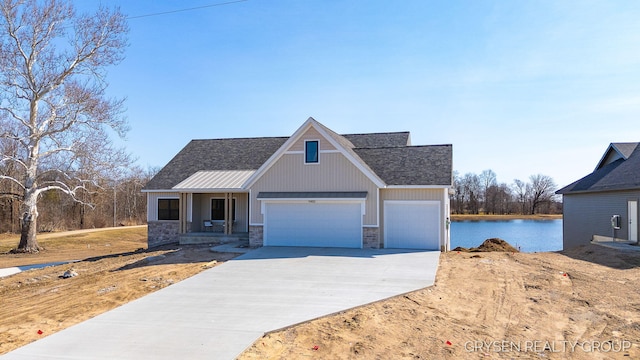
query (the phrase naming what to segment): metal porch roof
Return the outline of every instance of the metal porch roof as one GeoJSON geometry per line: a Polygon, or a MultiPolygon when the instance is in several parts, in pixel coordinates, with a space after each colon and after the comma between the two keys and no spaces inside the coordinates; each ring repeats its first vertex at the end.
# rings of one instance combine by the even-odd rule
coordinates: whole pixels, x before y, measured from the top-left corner
{"type": "Polygon", "coordinates": [[[242,189],[243,184],[255,173],[255,170],[203,170],[195,173],[172,188],[172,189],[177,190],[206,191],[218,189],[242,189]]]}

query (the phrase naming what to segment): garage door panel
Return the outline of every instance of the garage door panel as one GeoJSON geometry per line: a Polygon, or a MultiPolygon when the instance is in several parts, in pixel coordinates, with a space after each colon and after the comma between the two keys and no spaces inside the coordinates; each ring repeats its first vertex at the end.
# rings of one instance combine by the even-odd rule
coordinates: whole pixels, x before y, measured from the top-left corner
{"type": "Polygon", "coordinates": [[[439,250],[440,228],[440,202],[412,201],[403,201],[401,202],[385,202],[384,212],[385,226],[385,247],[390,248],[424,249],[431,250],[439,250]]]}
{"type": "Polygon", "coordinates": [[[362,209],[360,203],[319,203],[300,202],[296,203],[265,203],[265,243],[269,246],[304,246],[327,247],[345,247],[360,248],[362,241],[362,209]]]}

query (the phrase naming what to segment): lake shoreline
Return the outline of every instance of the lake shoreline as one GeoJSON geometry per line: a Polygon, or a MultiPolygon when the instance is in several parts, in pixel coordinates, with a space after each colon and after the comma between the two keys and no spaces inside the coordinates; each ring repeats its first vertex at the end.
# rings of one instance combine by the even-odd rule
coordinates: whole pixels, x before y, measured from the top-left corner
{"type": "Polygon", "coordinates": [[[455,222],[472,221],[496,221],[519,220],[560,220],[563,218],[562,214],[546,214],[524,215],[502,215],[480,214],[451,214],[451,221],[455,222]]]}

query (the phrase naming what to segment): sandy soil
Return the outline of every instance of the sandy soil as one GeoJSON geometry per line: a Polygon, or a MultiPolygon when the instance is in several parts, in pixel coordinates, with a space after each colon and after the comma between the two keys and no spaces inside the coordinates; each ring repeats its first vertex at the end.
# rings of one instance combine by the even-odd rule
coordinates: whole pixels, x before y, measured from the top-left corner
{"type": "MultiPolygon", "coordinates": [[[[147,251],[142,248],[146,246],[146,228],[139,228],[95,233],[74,233],[68,236],[56,237],[42,237],[39,243],[47,249],[37,254],[0,254],[0,267],[6,267],[84,258],[82,262],[27,271],[0,279],[0,355],[145,295],[187,278],[207,268],[215,266],[240,254],[218,253],[211,252],[208,246],[168,246],[147,251]],[[72,267],[79,276],[66,279],[60,277],[72,267]]],[[[17,244],[14,238],[5,235],[0,241],[0,247],[4,244],[6,249],[17,244]]]]}
{"type": "Polygon", "coordinates": [[[528,254],[520,253],[478,253],[452,252],[442,255],[435,286],[358,308],[266,335],[245,352],[240,359],[291,359],[304,358],[327,359],[447,359],[499,358],[510,359],[640,359],[640,252],[626,253],[593,245],[569,252],[528,254]]]}
{"type": "MultiPolygon", "coordinates": [[[[569,252],[528,254],[518,253],[479,253],[451,252],[442,255],[435,286],[354,309],[265,335],[242,355],[240,359],[472,359],[476,358],[573,359],[640,359],[640,252],[624,252],[590,245],[569,252]]],[[[30,255],[0,255],[0,268],[6,263],[50,261],[64,251],[67,258],[75,258],[73,250],[86,255],[87,247],[100,254],[79,263],[29,271],[0,280],[0,355],[8,351],[188,277],[235,255],[209,252],[208,247],[168,247],[151,251],[142,250],[145,241],[143,229],[136,233],[85,234],[72,241],[61,238],[42,241],[47,250],[34,257],[30,255]],[[71,266],[80,276],[68,279],[59,278],[71,266]]]]}

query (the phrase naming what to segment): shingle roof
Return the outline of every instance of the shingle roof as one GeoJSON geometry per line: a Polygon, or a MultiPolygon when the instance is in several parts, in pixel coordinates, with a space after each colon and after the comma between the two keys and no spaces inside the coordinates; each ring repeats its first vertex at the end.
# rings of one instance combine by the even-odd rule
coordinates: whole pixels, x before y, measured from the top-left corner
{"type": "Polygon", "coordinates": [[[358,134],[347,134],[342,136],[348,140],[357,148],[372,148],[393,147],[406,146],[410,145],[409,142],[410,132],[393,132],[391,133],[358,134]]]}
{"type": "Polygon", "coordinates": [[[584,192],[597,192],[623,190],[640,189],[640,148],[639,143],[612,143],[607,150],[613,149],[620,152],[621,158],[607,164],[603,165],[590,174],[557,191],[556,194],[566,194],[584,192]]]}
{"type": "Polygon", "coordinates": [[[263,138],[236,138],[226,139],[192,140],[163,168],[145,186],[145,190],[166,190],[171,188],[197,172],[203,170],[256,170],[278,149],[284,144],[288,137],[265,137],[263,138]]]}
{"type": "Polygon", "coordinates": [[[441,185],[450,186],[452,182],[452,145],[431,145],[429,146],[416,146],[385,148],[363,148],[354,150],[373,170],[388,185],[441,185]]]}
{"type": "MultiPolygon", "coordinates": [[[[408,146],[410,136],[409,132],[400,132],[340,135],[318,123],[333,139],[339,143],[355,158],[389,185],[452,185],[452,162],[451,145],[425,146],[408,146]]],[[[243,138],[192,140],[163,168],[145,185],[145,190],[168,190],[200,171],[213,171],[258,170],[289,138],[287,137],[264,137],[260,138],[243,138]]]]}

